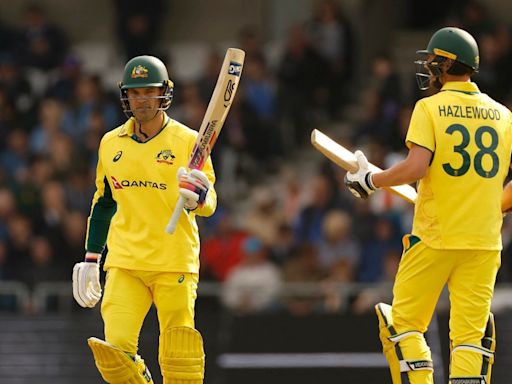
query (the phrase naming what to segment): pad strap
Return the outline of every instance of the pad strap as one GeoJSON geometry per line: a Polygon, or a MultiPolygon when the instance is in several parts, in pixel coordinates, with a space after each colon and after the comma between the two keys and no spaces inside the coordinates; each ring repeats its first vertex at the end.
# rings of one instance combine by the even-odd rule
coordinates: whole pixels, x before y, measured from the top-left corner
{"type": "Polygon", "coordinates": [[[401,360],[399,361],[400,365],[400,372],[407,372],[411,371],[428,370],[433,371],[433,362],[429,360],[411,360],[407,361],[405,360],[401,360]]]}
{"type": "Polygon", "coordinates": [[[449,382],[449,384],[486,384],[486,381],[484,377],[460,377],[458,378],[451,378],[449,382]]]}
{"type": "Polygon", "coordinates": [[[453,348],[452,353],[456,352],[458,350],[465,350],[477,353],[479,353],[489,358],[490,358],[494,357],[494,352],[486,348],[473,345],[465,344],[461,344],[453,348]]]}
{"type": "Polygon", "coordinates": [[[423,336],[423,334],[421,332],[417,331],[408,331],[400,334],[397,334],[389,336],[388,339],[393,342],[396,343],[404,339],[413,335],[418,335],[423,336]]]}
{"type": "MultiPolygon", "coordinates": [[[[433,362],[429,360],[404,360],[401,351],[396,351],[400,353],[398,353],[400,368],[400,372],[405,372],[423,370],[433,370],[433,362]]],[[[394,343],[396,343],[396,348],[400,348],[398,346],[399,341],[411,336],[415,335],[419,335],[423,336],[422,332],[416,331],[409,331],[399,334],[391,336],[387,338],[394,343]]]]}

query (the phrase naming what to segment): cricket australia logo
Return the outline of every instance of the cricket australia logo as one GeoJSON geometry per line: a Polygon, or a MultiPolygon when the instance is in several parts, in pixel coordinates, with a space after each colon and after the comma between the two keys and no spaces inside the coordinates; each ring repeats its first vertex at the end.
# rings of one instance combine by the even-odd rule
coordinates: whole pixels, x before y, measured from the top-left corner
{"type": "Polygon", "coordinates": [[[131,77],[134,78],[147,78],[148,76],[148,69],[141,65],[138,65],[134,67],[131,73],[131,77]]]}
{"type": "Polygon", "coordinates": [[[157,163],[163,163],[171,165],[173,164],[173,160],[175,159],[175,155],[173,155],[171,150],[169,149],[165,149],[167,150],[162,150],[157,154],[156,159],[157,163]]]}

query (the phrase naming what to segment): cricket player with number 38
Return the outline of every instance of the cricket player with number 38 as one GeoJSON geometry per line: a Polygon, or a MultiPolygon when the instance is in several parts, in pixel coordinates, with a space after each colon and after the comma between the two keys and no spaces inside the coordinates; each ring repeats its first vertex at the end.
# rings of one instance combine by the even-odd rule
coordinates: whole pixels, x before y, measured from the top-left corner
{"type": "Polygon", "coordinates": [[[447,27],[434,32],[425,51],[418,51],[425,59],[415,62],[421,69],[417,76],[421,90],[432,86],[439,90],[438,94],[418,100],[414,109],[405,142],[409,150],[407,158],[382,172],[370,173],[365,155],[361,151],[355,152],[360,170],[346,175],[345,184],[358,197],[366,198],[379,188],[410,183],[419,180],[412,232],[403,239],[404,248],[394,285],[392,306],[382,303],[376,305],[383,351],[389,363],[393,384],[433,384],[433,364],[430,350],[424,337],[443,287],[447,283],[450,294],[450,330],[451,352],[449,379],[450,384],[477,384],[490,383],[496,342],[494,318],[490,310],[496,275],[500,265],[502,213],[502,199],[505,211],[512,203],[512,188],[509,184],[504,195],[503,185],[509,169],[512,147],[512,116],[508,109],[481,92],[470,78],[479,69],[479,55],[477,43],[469,33],[457,28],[447,27]]]}
{"type": "Polygon", "coordinates": [[[137,56],[126,64],[120,88],[122,107],[129,118],[124,124],[105,134],[100,143],[96,180],[96,190],[88,223],[85,261],[76,264],[73,271],[73,293],[76,300],[82,307],[94,307],[102,296],[99,268],[101,255],[106,243],[109,251],[104,265],[107,275],[101,310],[104,325],[105,341],[95,338],[88,339],[98,369],[107,383],[140,384],[153,383],[150,373],[141,357],[137,354],[139,334],[144,320],[153,303],[157,309],[160,329],[159,362],[165,384],[203,384],[205,358],[201,334],[194,328],[194,313],[199,267],[199,238],[195,215],[208,216],[214,213],[217,199],[213,186],[215,178],[210,157],[202,170],[185,170],[198,133],[170,118],[166,112],[171,103],[174,88],[165,66],[158,58],[150,56],[137,56]],[[180,195],[185,199],[186,215],[182,213],[173,236],[163,231],[180,195]]]}

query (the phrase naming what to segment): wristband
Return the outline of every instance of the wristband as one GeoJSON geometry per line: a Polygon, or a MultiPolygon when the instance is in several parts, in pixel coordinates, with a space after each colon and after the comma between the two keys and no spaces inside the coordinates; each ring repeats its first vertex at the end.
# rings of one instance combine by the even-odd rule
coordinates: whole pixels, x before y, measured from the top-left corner
{"type": "Polygon", "coordinates": [[[85,258],[85,262],[95,263],[99,263],[99,262],[101,259],[101,254],[89,252],[86,252],[85,258]]]}
{"type": "Polygon", "coordinates": [[[369,188],[375,191],[376,190],[377,190],[373,182],[373,174],[370,172],[369,171],[366,175],[365,180],[369,188]]]}

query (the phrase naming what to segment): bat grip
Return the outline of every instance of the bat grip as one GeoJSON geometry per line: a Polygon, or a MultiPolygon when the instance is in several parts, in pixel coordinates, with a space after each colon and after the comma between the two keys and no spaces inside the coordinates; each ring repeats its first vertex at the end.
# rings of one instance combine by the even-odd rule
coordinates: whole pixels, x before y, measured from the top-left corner
{"type": "Polygon", "coordinates": [[[166,228],[166,232],[169,234],[173,234],[176,228],[177,224],[178,221],[183,210],[185,203],[185,199],[181,195],[172,214],[172,215],[168,223],[166,228]]]}

